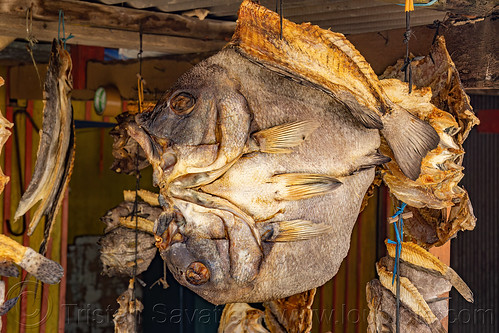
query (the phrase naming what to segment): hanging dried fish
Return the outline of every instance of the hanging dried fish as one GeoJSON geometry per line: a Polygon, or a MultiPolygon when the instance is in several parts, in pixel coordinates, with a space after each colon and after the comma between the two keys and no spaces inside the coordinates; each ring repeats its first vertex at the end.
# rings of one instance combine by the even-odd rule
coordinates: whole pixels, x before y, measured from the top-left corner
{"type": "MultiPolygon", "coordinates": [[[[467,191],[458,185],[463,176],[462,162],[464,155],[463,143],[473,126],[480,122],[475,115],[460,81],[458,72],[446,48],[444,37],[439,36],[430,50],[430,55],[412,63],[414,83],[420,89],[408,95],[404,88],[394,84],[394,79],[383,80],[386,89],[392,100],[396,100],[421,119],[426,119],[434,127],[440,138],[439,146],[431,151],[422,161],[421,174],[417,180],[408,179],[400,169],[396,160],[385,164],[383,179],[390,189],[391,193],[398,199],[408,204],[408,209],[413,212],[413,218],[407,219],[405,232],[425,247],[438,246],[444,243],[460,230],[473,230],[476,221],[467,191]]],[[[405,75],[402,71],[403,60],[399,60],[393,67],[389,67],[381,77],[401,79],[405,75]]],[[[387,143],[381,145],[381,151],[388,156],[393,156],[387,143]]]]}
{"type": "MultiPolygon", "coordinates": [[[[74,135],[73,114],[71,104],[72,79],[71,72],[72,66],[70,54],[64,49],[61,41],[53,40],[50,60],[44,87],[44,99],[43,120],[35,168],[31,181],[19,204],[15,214],[15,220],[23,215],[38,202],[40,202],[29,224],[28,235],[31,235],[43,216],[47,216],[44,240],[45,245],[50,235],[52,227],[72,173],[74,158],[74,135]]],[[[40,249],[44,252],[44,244],[40,249]]]]}
{"type": "Polygon", "coordinates": [[[138,299],[134,298],[134,294],[133,279],[132,279],[127,290],[116,299],[119,305],[119,309],[113,314],[113,319],[115,326],[114,333],[135,333],[139,331],[137,316],[139,316],[143,309],[143,305],[138,299]]]}

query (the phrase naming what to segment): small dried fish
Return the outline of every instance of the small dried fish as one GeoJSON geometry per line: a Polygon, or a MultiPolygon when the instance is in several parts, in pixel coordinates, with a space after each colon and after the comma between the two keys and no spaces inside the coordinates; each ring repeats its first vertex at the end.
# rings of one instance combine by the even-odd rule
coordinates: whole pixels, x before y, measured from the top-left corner
{"type": "Polygon", "coordinates": [[[0,258],[16,264],[41,281],[48,284],[55,284],[59,282],[63,276],[64,272],[62,267],[57,263],[43,256],[32,249],[24,246],[4,235],[0,233],[0,258]]]}
{"type": "Polygon", "coordinates": [[[72,66],[70,54],[64,49],[61,41],[54,40],[52,44],[52,50],[44,88],[44,99],[43,120],[36,162],[32,179],[20,201],[15,214],[15,220],[23,215],[38,202],[41,201],[34,213],[28,229],[28,235],[31,235],[43,216],[48,216],[45,228],[44,242],[41,247],[41,252],[44,252],[44,246],[50,235],[54,221],[70,179],[74,161],[74,134],[73,115],[70,96],[72,88],[72,81],[71,72],[72,66]]]}
{"type": "Polygon", "coordinates": [[[133,280],[131,280],[128,289],[116,299],[119,305],[119,309],[113,314],[113,319],[115,326],[114,333],[133,333],[138,332],[138,321],[135,319],[139,316],[143,309],[143,304],[137,299],[133,297],[133,280]]]}
{"type": "Polygon", "coordinates": [[[264,327],[262,323],[264,316],[264,312],[250,306],[246,303],[230,303],[225,306],[219,323],[218,333],[269,333],[269,331],[264,327]]]}
{"type": "MultiPolygon", "coordinates": [[[[428,251],[414,243],[410,242],[402,242],[401,259],[411,264],[419,266],[439,273],[445,277],[458,291],[468,302],[473,302],[473,293],[467,285],[454,270],[446,265],[428,251]]],[[[395,258],[396,250],[396,245],[385,241],[388,253],[391,257],[395,258]]]]}

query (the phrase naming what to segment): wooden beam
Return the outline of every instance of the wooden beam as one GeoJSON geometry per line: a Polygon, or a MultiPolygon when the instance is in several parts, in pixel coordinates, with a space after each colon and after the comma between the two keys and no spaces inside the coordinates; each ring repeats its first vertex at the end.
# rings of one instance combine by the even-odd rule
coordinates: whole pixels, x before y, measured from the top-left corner
{"type": "MultiPolygon", "coordinates": [[[[229,40],[235,28],[235,22],[220,21],[207,19],[203,20],[174,14],[140,10],[117,6],[111,6],[83,1],[67,0],[2,0],[0,7],[0,14],[13,17],[25,19],[27,10],[32,6],[34,21],[58,22],[60,9],[64,10],[65,25],[76,25],[88,27],[103,28],[139,32],[141,27],[144,34],[149,34],[189,37],[206,40],[229,40]]],[[[20,32],[22,34],[26,30],[25,26],[20,32]]]]}
{"type": "MultiPolygon", "coordinates": [[[[139,32],[114,29],[93,27],[66,23],[65,28],[66,34],[72,33],[75,37],[68,40],[68,44],[75,44],[93,46],[98,46],[112,48],[139,49],[139,32]]],[[[154,51],[172,54],[180,54],[216,51],[222,48],[227,42],[220,40],[205,40],[190,38],[163,35],[143,34],[143,51],[154,51]]],[[[3,35],[18,38],[26,38],[26,25],[25,18],[17,17],[6,14],[0,14],[0,29],[3,35]]],[[[50,41],[58,36],[58,22],[51,22],[33,21],[33,34],[40,41],[50,41]]]]}

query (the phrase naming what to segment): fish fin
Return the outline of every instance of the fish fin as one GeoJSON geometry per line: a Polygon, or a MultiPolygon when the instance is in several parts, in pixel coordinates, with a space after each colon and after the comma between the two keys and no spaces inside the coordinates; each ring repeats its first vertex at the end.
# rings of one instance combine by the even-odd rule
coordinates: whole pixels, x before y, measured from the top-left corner
{"type": "Polygon", "coordinates": [[[285,200],[290,201],[304,199],[316,196],[330,193],[342,184],[338,179],[330,176],[317,174],[293,173],[289,173],[285,174],[273,175],[273,182],[282,184],[284,186],[277,195],[279,200],[285,200]]]}
{"type": "Polygon", "coordinates": [[[355,97],[355,96],[349,93],[342,93],[339,98],[334,97],[345,105],[348,109],[354,118],[367,128],[372,129],[376,129],[380,130],[384,128],[383,123],[379,115],[375,110],[362,106],[355,97]]]}
{"type": "Polygon", "coordinates": [[[411,180],[415,180],[419,177],[422,160],[428,152],[437,147],[440,140],[438,135],[434,128],[426,122],[418,118],[399,106],[393,105],[393,109],[391,113],[387,113],[383,118],[384,129],[381,132],[387,141],[394,154],[397,163],[405,175],[411,180]]]}
{"type": "Polygon", "coordinates": [[[257,141],[260,152],[271,153],[288,153],[292,151],[290,148],[296,147],[304,142],[310,135],[313,132],[320,126],[320,123],[314,120],[301,121],[293,122],[273,127],[255,133],[251,136],[257,141]]]}
{"type": "Polygon", "coordinates": [[[377,166],[391,161],[391,158],[382,154],[378,153],[375,153],[365,157],[362,161],[362,163],[353,173],[363,170],[372,168],[377,166]]]}
{"type": "Polygon", "coordinates": [[[474,301],[473,293],[466,283],[462,280],[462,279],[452,268],[448,267],[445,273],[445,277],[449,280],[454,287],[468,302],[473,303],[474,301]]]}
{"type": "Polygon", "coordinates": [[[329,225],[322,223],[315,223],[311,221],[303,220],[292,220],[290,221],[283,221],[277,222],[278,226],[278,232],[268,241],[277,242],[289,242],[300,241],[309,239],[320,236],[329,232],[334,228],[329,225]]]}

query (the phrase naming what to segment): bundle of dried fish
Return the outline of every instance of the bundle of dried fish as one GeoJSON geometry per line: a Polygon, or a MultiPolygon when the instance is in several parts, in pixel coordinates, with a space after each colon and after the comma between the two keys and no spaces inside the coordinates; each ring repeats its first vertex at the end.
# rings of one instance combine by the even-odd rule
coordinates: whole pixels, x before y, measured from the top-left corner
{"type": "MultiPolygon", "coordinates": [[[[402,304],[401,317],[401,332],[446,332],[439,321],[448,315],[448,306],[444,299],[439,299],[439,295],[448,292],[453,285],[467,301],[473,302],[473,294],[464,281],[459,277],[457,273],[426,250],[411,242],[402,242],[400,262],[400,300],[402,304]]],[[[367,286],[367,296],[370,313],[368,320],[369,324],[369,332],[378,332],[383,331],[383,325],[393,329],[394,324],[396,285],[393,281],[393,274],[395,259],[396,245],[385,242],[389,256],[382,258],[377,264],[379,279],[371,281],[367,286]]]]}
{"type": "Polygon", "coordinates": [[[438,135],[432,127],[392,101],[368,64],[343,36],[307,24],[299,25],[283,20],[283,40],[279,38],[279,15],[246,0],[241,6],[236,33],[229,47],[197,65],[181,77],[161,99],[153,110],[141,113],[126,122],[128,134],[140,144],[153,168],[154,183],[160,187],[160,201],[164,209],[158,224],[162,240],[160,252],[178,281],[213,303],[258,302],[287,297],[320,286],[334,276],[348,251],[351,232],[366,192],[373,181],[376,166],[390,160],[378,152],[381,131],[396,152],[395,157],[410,177],[417,178],[422,158],[438,144],[438,135]]]}
{"type": "Polygon", "coordinates": [[[138,321],[137,319],[143,309],[143,305],[139,300],[134,297],[134,291],[133,280],[131,280],[128,289],[120,295],[117,299],[119,306],[118,310],[113,314],[113,319],[115,326],[114,333],[130,333],[139,332],[138,327],[138,321]]]}
{"type": "Polygon", "coordinates": [[[149,165],[148,161],[143,150],[138,143],[129,136],[126,130],[126,122],[135,116],[129,113],[122,113],[116,117],[118,124],[109,133],[113,138],[112,154],[114,159],[111,169],[118,173],[132,174],[136,172],[137,166],[140,171],[149,165]]]}
{"type": "Polygon", "coordinates": [[[43,120],[35,168],[31,181],[19,204],[15,214],[15,220],[23,215],[38,202],[40,201],[29,225],[28,235],[31,235],[41,219],[45,214],[46,218],[45,243],[49,236],[64,194],[69,182],[73,167],[74,157],[74,135],[73,114],[70,97],[72,88],[72,81],[71,72],[72,66],[70,54],[65,50],[61,41],[53,40],[50,60],[44,87],[44,99],[43,120]]]}
{"type": "MultiPolygon", "coordinates": [[[[152,206],[146,202],[139,201],[137,207],[137,217],[134,213],[134,197],[129,196],[131,191],[126,191],[125,196],[129,201],[125,201],[107,212],[101,219],[106,224],[105,235],[100,239],[99,244],[101,247],[101,261],[103,265],[103,273],[109,276],[122,275],[132,276],[147,270],[157,251],[153,234],[154,221],[158,218],[162,211],[161,208],[152,206]],[[138,229],[137,236],[138,241],[136,247],[135,238],[135,232],[136,224],[138,229]],[[137,258],[137,267],[135,270],[135,261],[137,258]]],[[[147,198],[151,198],[151,193],[146,191],[140,191],[140,193],[147,198]]]]}
{"type": "MultiPolygon", "coordinates": [[[[462,167],[464,152],[462,145],[472,127],[479,123],[478,118],[473,114],[468,97],[464,91],[459,79],[459,74],[446,49],[444,38],[440,35],[432,47],[430,55],[421,60],[414,61],[412,65],[415,86],[422,88],[408,95],[404,87],[393,83],[393,80],[381,80],[393,101],[398,98],[398,103],[405,105],[408,110],[421,119],[427,119],[439,134],[440,140],[438,147],[431,151],[422,162],[422,172],[417,180],[408,179],[401,171],[396,160],[386,164],[383,179],[390,189],[391,193],[398,199],[407,203],[414,216],[407,220],[406,232],[421,244],[427,246],[437,246],[443,244],[459,230],[472,230],[476,221],[467,192],[457,185],[463,176],[462,167]]],[[[389,67],[381,77],[385,78],[403,78],[402,68],[403,63],[400,59],[394,67],[389,67]]],[[[390,148],[385,143],[380,150],[385,154],[391,156],[390,148]]]]}

